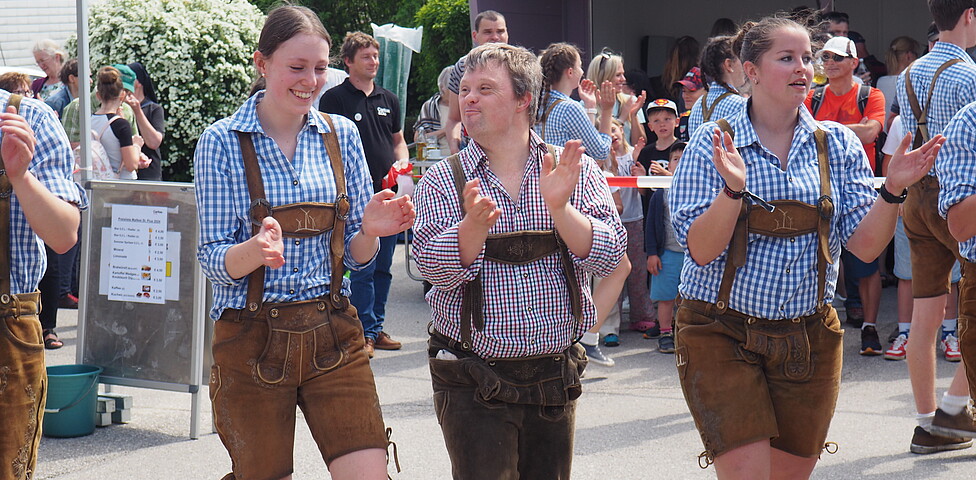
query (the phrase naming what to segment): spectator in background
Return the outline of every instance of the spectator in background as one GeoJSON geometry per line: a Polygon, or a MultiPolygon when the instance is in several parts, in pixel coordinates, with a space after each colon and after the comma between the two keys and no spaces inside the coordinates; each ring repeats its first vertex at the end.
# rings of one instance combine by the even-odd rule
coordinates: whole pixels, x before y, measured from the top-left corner
{"type": "Polygon", "coordinates": [[[700,45],[694,37],[688,36],[682,36],[677,39],[670,49],[662,74],[651,78],[651,91],[646,98],[666,98],[678,103],[680,99],[681,90],[674,87],[675,83],[682,79],[698,62],[700,51],[700,45]]]}
{"type": "Polygon", "coordinates": [[[916,40],[908,36],[899,36],[892,40],[885,54],[885,60],[888,74],[879,78],[876,87],[883,92],[885,99],[885,108],[886,118],[885,131],[887,131],[893,117],[890,105],[895,101],[897,78],[905,68],[918,58],[920,46],[916,40]]]}
{"type": "MultiPolygon", "coordinates": [[[[400,122],[400,106],[398,97],[374,82],[379,66],[379,43],[371,36],[361,32],[351,32],[346,35],[341,48],[341,55],[350,75],[341,85],[328,91],[323,96],[318,108],[323,112],[341,115],[354,121],[359,130],[375,193],[383,191],[381,183],[396,161],[409,157],[400,122]]],[[[366,352],[371,359],[375,349],[398,350],[403,346],[383,330],[387,300],[392,280],[391,267],[397,239],[396,234],[379,238],[380,245],[376,260],[363,268],[351,272],[351,303],[355,306],[364,330],[366,352]]]]}
{"type": "Polygon", "coordinates": [[[696,66],[687,73],[684,78],[678,81],[675,87],[681,89],[681,105],[679,119],[678,131],[676,135],[679,141],[686,142],[689,137],[688,124],[692,106],[706,93],[705,85],[700,68],[696,66]]]}
{"type": "Polygon", "coordinates": [[[745,76],[742,64],[737,55],[737,50],[733,44],[734,38],[729,36],[711,37],[703,49],[699,64],[707,84],[707,94],[694,104],[688,122],[688,133],[690,137],[701,124],[722,118],[726,118],[736,112],[746,103],[746,99],[741,95],[740,90],[745,82],[745,76]]]}
{"type": "Polygon", "coordinates": [[[447,138],[442,121],[447,118],[449,106],[447,96],[449,92],[448,83],[453,66],[447,66],[439,74],[437,82],[439,91],[427,100],[422,106],[417,119],[413,127],[415,142],[425,141],[428,145],[435,144],[443,157],[450,155],[450,149],[447,143],[447,138]]]}
{"type": "Polygon", "coordinates": [[[314,103],[314,105],[318,105],[321,101],[321,97],[327,91],[341,84],[349,75],[346,71],[336,68],[331,67],[327,67],[327,78],[325,83],[321,90],[318,94],[314,103]]]}
{"type": "Polygon", "coordinates": [[[857,56],[860,60],[859,67],[857,71],[858,75],[865,84],[876,85],[878,79],[887,75],[887,68],[885,63],[879,60],[868,51],[866,41],[862,35],[855,31],[850,31],[848,38],[854,42],[857,50],[857,56]]]}
{"type": "Polygon", "coordinates": [[[134,73],[130,78],[124,75],[116,67],[106,66],[99,69],[97,76],[96,95],[102,104],[91,116],[91,127],[93,131],[98,132],[100,142],[109,158],[112,170],[121,179],[135,179],[140,160],[139,152],[142,142],[141,138],[133,135],[131,124],[116,113],[127,94],[126,90],[131,90],[135,88],[131,82],[134,78],[134,73]]]}
{"type": "Polygon", "coordinates": [[[78,63],[76,59],[69,59],[63,66],[59,74],[59,79],[62,85],[55,93],[45,100],[46,104],[51,107],[60,118],[66,106],[77,96],[78,84],[78,63]]]}
{"type": "MultiPolygon", "coordinates": [[[[591,60],[586,71],[586,78],[597,86],[601,86],[608,81],[613,85],[616,99],[612,112],[613,117],[621,122],[624,126],[624,135],[632,144],[636,144],[644,134],[643,128],[639,128],[645,121],[643,106],[646,95],[642,94],[637,96],[625,94],[624,89],[626,81],[623,58],[614,54],[604,47],[602,52],[591,60]]],[[[590,111],[591,115],[597,113],[590,111]]]]}
{"type": "Polygon", "coordinates": [[[162,181],[161,167],[162,161],[160,149],[161,143],[164,137],[165,125],[164,111],[161,105],[157,103],[155,87],[144,66],[139,62],[133,62],[127,66],[135,75],[134,90],[126,95],[125,101],[135,114],[135,119],[144,142],[140,153],[150,161],[147,166],[138,170],[137,179],[142,180],[162,181]]]}
{"type": "Polygon", "coordinates": [[[30,77],[26,74],[17,72],[9,72],[0,75],[0,88],[12,94],[20,95],[28,98],[32,97],[30,77]]]}
{"type": "Polygon", "coordinates": [[[738,27],[734,21],[728,18],[723,17],[715,20],[710,31],[709,38],[712,38],[722,36],[734,36],[738,31],[738,27]]]}
{"type": "Polygon", "coordinates": [[[33,96],[42,100],[46,100],[56,92],[62,85],[59,76],[67,55],[55,41],[47,39],[37,41],[32,49],[33,56],[37,65],[46,75],[46,77],[37,79],[32,83],[31,88],[33,96]]]}

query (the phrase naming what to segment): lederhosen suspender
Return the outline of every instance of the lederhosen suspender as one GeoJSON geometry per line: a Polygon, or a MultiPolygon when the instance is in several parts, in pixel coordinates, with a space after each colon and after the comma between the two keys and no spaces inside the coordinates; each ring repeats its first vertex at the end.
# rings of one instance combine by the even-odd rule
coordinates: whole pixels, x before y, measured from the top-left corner
{"type": "Polygon", "coordinates": [[[904,72],[906,91],[911,109],[917,124],[916,133],[914,131],[913,148],[918,148],[931,138],[928,130],[927,121],[927,117],[933,94],[937,80],[943,71],[955,64],[963,61],[957,58],[944,62],[935,72],[931,81],[924,110],[920,105],[912,84],[910,72],[912,65],[908,66],[904,72]]]}
{"type": "MultiPolygon", "coordinates": [[[[826,277],[827,265],[833,263],[828,240],[830,229],[830,224],[834,211],[831,193],[829,164],[826,131],[818,128],[814,133],[816,145],[821,187],[817,206],[794,200],[779,200],[768,202],[775,206],[774,212],[770,212],[756,205],[748,206],[744,201],[729,245],[726,265],[715,305],[720,314],[725,312],[728,307],[735,274],[738,268],[746,263],[747,232],[773,237],[788,238],[816,232],[818,237],[817,264],[817,308],[823,303],[826,287],[826,277]]],[[[727,121],[721,119],[716,122],[722,130],[735,135],[727,121]]]]}
{"type": "Polygon", "coordinates": [[[546,130],[547,122],[548,118],[555,106],[564,101],[563,99],[556,99],[546,110],[542,118],[539,123],[541,125],[541,129],[540,136],[543,141],[546,141],[546,130]]]}
{"type": "MultiPolygon", "coordinates": [[[[577,322],[582,322],[582,307],[580,286],[575,276],[575,269],[567,247],[554,229],[538,231],[518,231],[499,234],[489,234],[485,242],[484,259],[494,262],[517,265],[524,265],[558,252],[561,256],[564,276],[569,293],[572,313],[577,322]]],[[[463,288],[460,325],[461,335],[461,348],[470,351],[473,345],[471,334],[472,325],[477,330],[484,330],[484,318],[483,287],[480,273],[463,288]]],[[[456,154],[445,159],[452,168],[462,219],[465,214],[463,192],[466,179],[460,160],[456,154]]],[[[551,145],[548,150],[555,156],[551,145]]]]}
{"type": "Polygon", "coordinates": [[[726,92],[720,95],[711,106],[707,106],[707,95],[702,98],[702,111],[703,119],[702,123],[706,123],[711,121],[711,117],[715,109],[720,102],[724,99],[729,96],[735,95],[736,94],[730,91],[726,91],[726,92]]]}
{"type": "MultiPolygon", "coordinates": [[[[330,246],[332,275],[330,290],[330,301],[335,309],[346,309],[349,300],[341,295],[342,280],[344,272],[344,229],[350,206],[347,195],[341,153],[334,125],[328,114],[321,114],[330,130],[321,134],[330,160],[337,191],[335,203],[304,202],[272,207],[266,198],[259,164],[250,133],[237,131],[243,156],[245,173],[251,205],[248,213],[252,224],[252,236],[258,234],[264,217],[271,216],[280,222],[285,237],[304,238],[321,235],[332,230],[330,246]]],[[[261,266],[248,275],[247,301],[241,315],[247,317],[256,317],[263,302],[265,267],[261,266]]]]}
{"type": "MultiPolygon", "coordinates": [[[[6,305],[12,301],[11,293],[12,289],[11,280],[11,267],[12,255],[10,242],[11,216],[11,197],[13,192],[11,183],[6,173],[6,167],[0,154],[0,304],[6,305]]],[[[14,94],[9,97],[7,106],[13,106],[18,112],[22,96],[14,94]]]]}

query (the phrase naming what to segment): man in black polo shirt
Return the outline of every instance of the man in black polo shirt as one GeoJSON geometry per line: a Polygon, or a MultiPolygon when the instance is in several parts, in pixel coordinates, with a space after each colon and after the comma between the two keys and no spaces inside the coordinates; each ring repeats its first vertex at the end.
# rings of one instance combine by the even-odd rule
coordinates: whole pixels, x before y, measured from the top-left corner
{"type": "MultiPolygon", "coordinates": [[[[327,91],[322,97],[319,107],[321,111],[344,116],[354,121],[359,129],[375,192],[381,191],[381,180],[385,177],[396,160],[408,158],[407,146],[404,139],[400,122],[400,105],[396,95],[374,83],[379,66],[379,44],[373,37],[361,32],[351,32],[346,35],[340,52],[350,76],[340,85],[327,91]]],[[[401,348],[401,343],[394,340],[383,331],[386,303],[392,279],[391,266],[396,244],[396,236],[380,238],[380,248],[375,261],[369,266],[359,271],[351,271],[351,303],[356,307],[364,329],[367,353],[373,358],[374,349],[396,350],[401,348]]]]}

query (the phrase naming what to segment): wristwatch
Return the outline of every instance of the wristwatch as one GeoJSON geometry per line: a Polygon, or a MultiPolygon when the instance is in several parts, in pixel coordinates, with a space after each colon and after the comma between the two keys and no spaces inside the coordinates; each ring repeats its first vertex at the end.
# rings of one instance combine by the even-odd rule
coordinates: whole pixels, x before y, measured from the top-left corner
{"type": "Polygon", "coordinates": [[[885,182],[880,186],[879,191],[881,198],[888,203],[895,204],[901,204],[906,200],[908,192],[907,188],[898,196],[891,193],[887,190],[885,182]]]}

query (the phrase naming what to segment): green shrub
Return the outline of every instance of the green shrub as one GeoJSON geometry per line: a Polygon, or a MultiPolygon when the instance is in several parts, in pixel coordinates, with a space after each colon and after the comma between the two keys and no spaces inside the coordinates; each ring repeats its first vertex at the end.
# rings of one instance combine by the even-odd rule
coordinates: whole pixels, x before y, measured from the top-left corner
{"type": "Polygon", "coordinates": [[[417,98],[420,102],[414,108],[418,110],[422,102],[438,91],[437,84],[438,75],[443,68],[454,63],[472,47],[470,32],[469,7],[467,0],[428,0],[416,13],[416,23],[425,27],[421,53],[414,64],[414,70],[410,80],[417,98]]]}
{"type": "MultiPolygon", "coordinates": [[[[106,0],[91,5],[89,25],[90,63],[93,70],[105,65],[138,61],[146,67],[156,87],[158,100],[165,110],[167,121],[165,136],[162,146],[164,178],[177,181],[192,181],[192,157],[197,140],[205,128],[215,121],[233,113],[247,96],[253,76],[252,57],[264,18],[259,9],[245,0],[106,0]]],[[[71,41],[68,48],[76,51],[75,42],[71,41]]]]}

